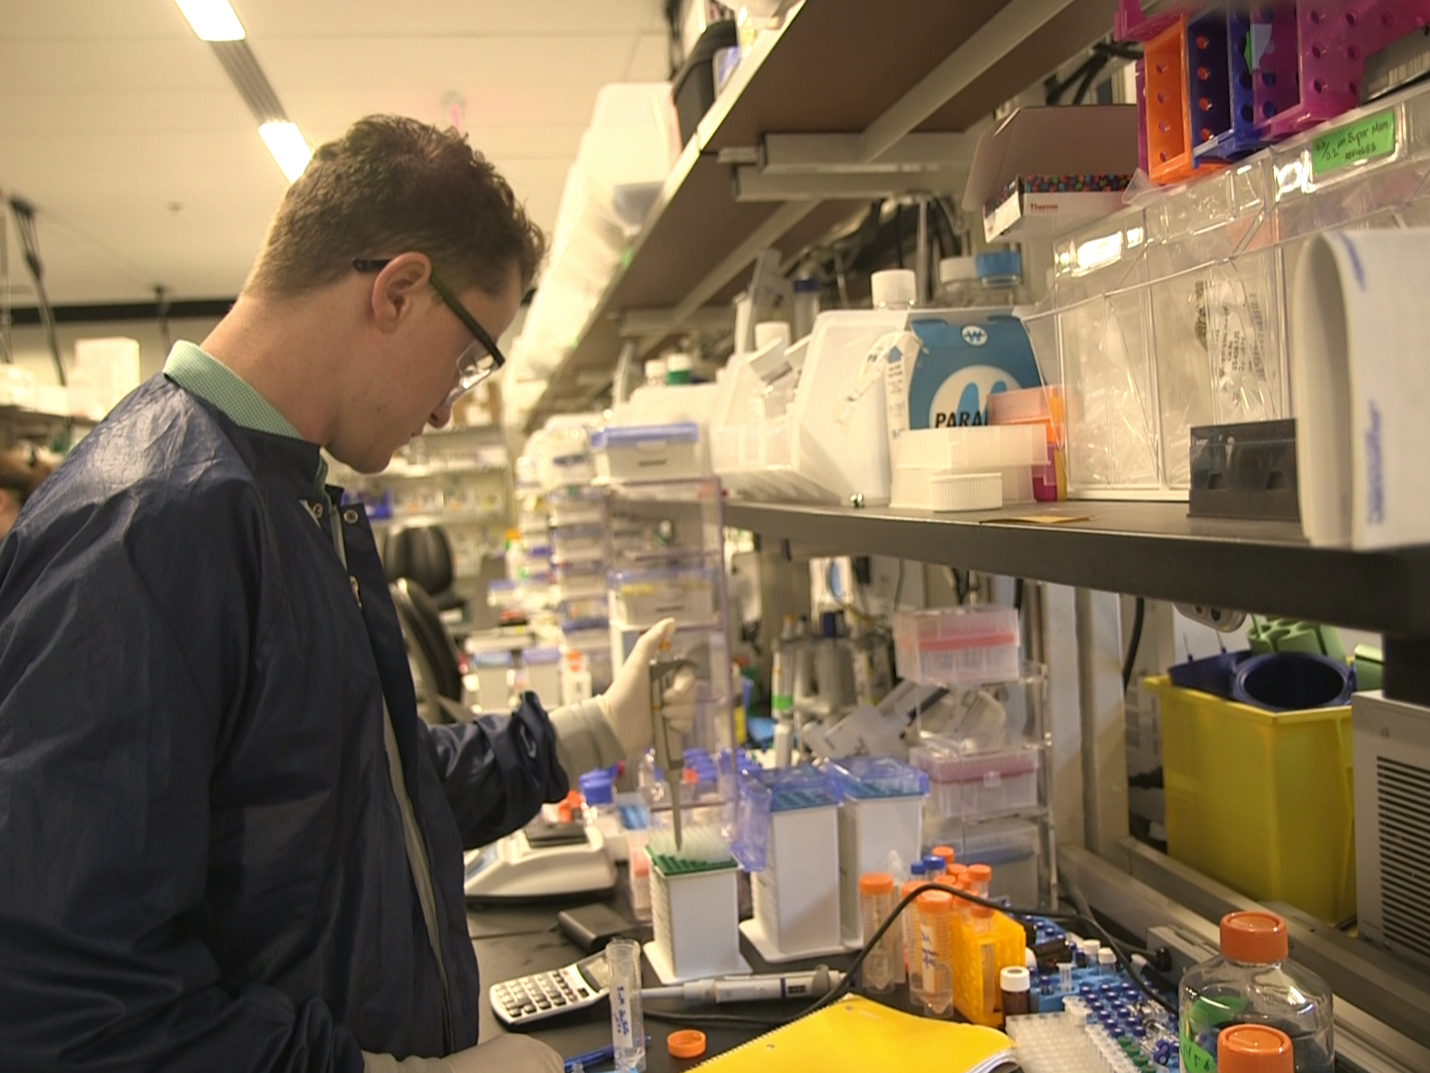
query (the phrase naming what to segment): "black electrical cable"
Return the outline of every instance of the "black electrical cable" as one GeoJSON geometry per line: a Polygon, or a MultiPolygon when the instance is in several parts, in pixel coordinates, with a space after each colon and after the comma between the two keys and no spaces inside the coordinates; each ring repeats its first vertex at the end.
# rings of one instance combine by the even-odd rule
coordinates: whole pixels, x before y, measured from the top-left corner
{"type": "Polygon", "coordinates": [[[1134,617],[1128,648],[1122,668],[1122,679],[1123,693],[1125,694],[1130,686],[1131,679],[1143,632],[1145,609],[1145,600],[1141,597],[1136,597],[1134,617]]]}
{"type": "Polygon", "coordinates": [[[645,1004],[643,1011],[644,1017],[650,1020],[688,1025],[712,1025],[753,1026],[767,1028],[776,1028],[788,1023],[796,1018],[790,1017],[762,1017],[715,1013],[694,1013],[672,1010],[659,1010],[645,1004]]]}
{"type": "Polygon", "coordinates": [[[38,237],[34,208],[29,202],[13,196],[9,202],[24,260],[32,278],[36,293],[37,306],[45,331],[56,369],[59,385],[66,386],[68,382],[57,338],[53,311],[44,282],[44,267],[38,250],[38,237]]]}
{"type": "Polygon", "coordinates": [[[903,269],[905,265],[903,246],[902,216],[904,208],[900,205],[896,205],[894,215],[895,242],[898,268],[903,269]]]}
{"type": "MultiPolygon", "coordinates": [[[[973,904],[985,906],[1013,918],[1037,918],[1075,926],[1081,931],[1092,931],[1098,939],[1110,948],[1131,981],[1144,996],[1174,1017],[1178,1014],[1176,1007],[1154,991],[1144,982],[1121,945],[1096,921],[1079,913],[1012,908],[960,891],[957,896],[973,904]]],[[[889,915],[859,951],[840,985],[802,1011],[799,1016],[806,1016],[836,1002],[852,989],[852,982],[868,955],[892,926],[899,922],[902,912],[921,894],[928,891],[949,892],[950,888],[939,884],[923,883],[901,898],[889,915]]]]}
{"type": "Polygon", "coordinates": [[[897,611],[901,597],[904,578],[905,561],[900,557],[898,568],[895,590],[893,600],[893,609],[897,611]]]}

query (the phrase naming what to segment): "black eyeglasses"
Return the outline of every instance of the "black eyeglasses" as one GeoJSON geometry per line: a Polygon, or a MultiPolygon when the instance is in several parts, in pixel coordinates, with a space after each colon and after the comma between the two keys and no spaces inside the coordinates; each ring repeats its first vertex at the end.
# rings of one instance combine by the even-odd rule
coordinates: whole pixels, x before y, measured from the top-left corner
{"type": "MultiPolygon", "coordinates": [[[[482,382],[505,364],[505,359],[494,340],[461,304],[451,290],[432,272],[429,276],[429,282],[442,301],[472,334],[475,340],[458,355],[456,366],[458,375],[457,382],[443,404],[450,407],[463,395],[482,382]]],[[[379,272],[393,260],[388,259],[354,259],[352,268],[361,273],[379,272]]]]}

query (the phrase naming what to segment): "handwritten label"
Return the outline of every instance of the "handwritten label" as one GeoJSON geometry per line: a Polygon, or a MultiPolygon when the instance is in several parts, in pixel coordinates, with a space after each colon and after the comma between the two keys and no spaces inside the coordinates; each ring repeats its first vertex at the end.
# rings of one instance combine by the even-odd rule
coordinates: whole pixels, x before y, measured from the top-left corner
{"type": "Polygon", "coordinates": [[[1181,1067],[1186,1073],[1216,1073],[1216,1063],[1214,1058],[1194,1041],[1185,1032],[1181,1035],[1180,1044],[1181,1067]]]}
{"type": "Polygon", "coordinates": [[[1396,145],[1396,118],[1393,110],[1386,110],[1344,127],[1330,132],[1313,141],[1311,149],[1312,175],[1314,179],[1319,179],[1358,162],[1374,159],[1393,153],[1396,145]]]}

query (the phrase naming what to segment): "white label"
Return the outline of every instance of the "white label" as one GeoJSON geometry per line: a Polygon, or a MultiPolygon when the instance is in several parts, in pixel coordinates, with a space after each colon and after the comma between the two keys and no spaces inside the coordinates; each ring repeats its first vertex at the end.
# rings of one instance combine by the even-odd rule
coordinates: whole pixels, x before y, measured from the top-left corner
{"type": "Polygon", "coordinates": [[[626,985],[613,983],[611,992],[613,1041],[617,1049],[633,1048],[635,1043],[630,1014],[630,997],[626,985]]]}

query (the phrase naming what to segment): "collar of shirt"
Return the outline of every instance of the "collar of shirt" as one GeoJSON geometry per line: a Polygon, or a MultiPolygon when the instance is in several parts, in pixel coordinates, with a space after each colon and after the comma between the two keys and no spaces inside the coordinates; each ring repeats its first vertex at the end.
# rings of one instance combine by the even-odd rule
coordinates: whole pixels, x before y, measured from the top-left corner
{"type": "MultiPolygon", "coordinates": [[[[191,342],[179,341],[173,345],[163,371],[168,380],[218,409],[237,425],[249,430],[301,440],[301,436],[294,426],[251,386],[235,373],[191,342]]],[[[315,476],[315,494],[323,501],[331,502],[326,489],[327,465],[320,455],[315,476]]]]}

